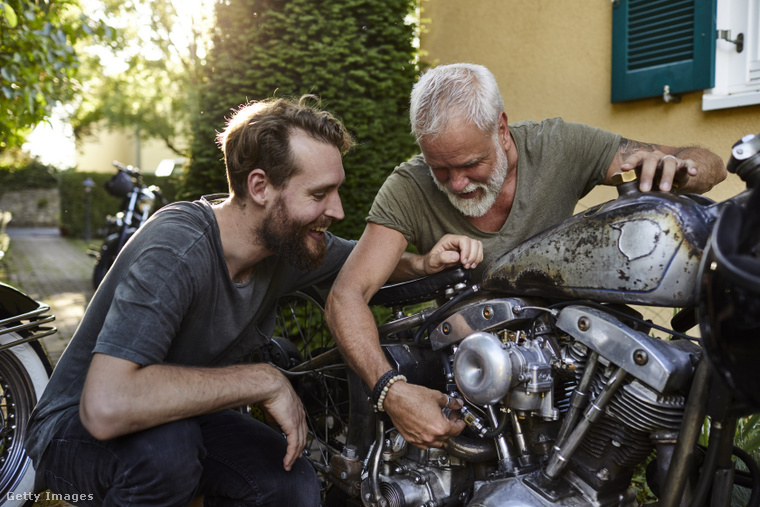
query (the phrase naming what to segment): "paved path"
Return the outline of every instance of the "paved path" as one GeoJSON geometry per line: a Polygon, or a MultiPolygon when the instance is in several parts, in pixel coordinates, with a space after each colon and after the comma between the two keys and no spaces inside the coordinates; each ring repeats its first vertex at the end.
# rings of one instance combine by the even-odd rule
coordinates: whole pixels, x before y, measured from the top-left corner
{"type": "Polygon", "coordinates": [[[6,232],[10,238],[10,255],[13,265],[9,274],[10,284],[24,291],[31,298],[49,305],[56,318],[54,325],[58,328],[58,333],[42,339],[51,361],[55,364],[71,338],[93,293],[91,279],[94,260],[76,246],[61,238],[58,229],[44,228],[40,229],[8,228],[6,232]]]}

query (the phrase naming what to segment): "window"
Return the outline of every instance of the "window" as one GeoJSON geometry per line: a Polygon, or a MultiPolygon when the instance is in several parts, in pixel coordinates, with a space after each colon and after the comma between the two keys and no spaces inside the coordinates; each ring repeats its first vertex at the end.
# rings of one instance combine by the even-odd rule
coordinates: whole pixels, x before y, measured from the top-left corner
{"type": "MultiPolygon", "coordinates": [[[[612,102],[648,97],[662,96],[667,100],[669,95],[714,87],[715,65],[716,0],[613,0],[612,102]]],[[[760,0],[743,0],[756,3],[760,0]]]]}
{"type": "Polygon", "coordinates": [[[714,88],[703,94],[702,109],[709,110],[742,106],[760,103],[760,0],[718,0],[717,11],[717,34],[720,38],[716,39],[716,67],[714,88]]]}

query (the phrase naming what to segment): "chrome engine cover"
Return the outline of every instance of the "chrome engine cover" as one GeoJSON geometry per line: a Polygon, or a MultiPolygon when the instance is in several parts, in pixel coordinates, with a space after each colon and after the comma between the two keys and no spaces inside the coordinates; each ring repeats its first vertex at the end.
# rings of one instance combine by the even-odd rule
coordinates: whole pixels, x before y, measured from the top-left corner
{"type": "MultiPolygon", "coordinates": [[[[630,489],[611,498],[602,498],[586,497],[569,489],[553,490],[547,487],[539,492],[527,479],[532,476],[518,477],[479,482],[475,483],[475,494],[466,507],[598,507],[604,505],[615,505],[619,507],[634,507],[639,505],[636,499],[635,492],[630,489]]],[[[536,476],[542,472],[537,472],[532,475],[536,476]]]]}
{"type": "Polygon", "coordinates": [[[551,404],[552,396],[546,397],[541,394],[552,392],[553,380],[550,363],[551,352],[541,348],[539,340],[530,340],[527,345],[519,345],[510,341],[503,342],[493,334],[484,332],[476,332],[464,339],[455,353],[453,366],[457,386],[466,399],[480,405],[493,405],[505,399],[508,407],[522,410],[541,411],[543,417],[554,419],[557,415],[547,401],[551,404]],[[547,409],[545,414],[541,409],[543,405],[547,409]],[[521,389],[513,389],[519,385],[521,389]]]}

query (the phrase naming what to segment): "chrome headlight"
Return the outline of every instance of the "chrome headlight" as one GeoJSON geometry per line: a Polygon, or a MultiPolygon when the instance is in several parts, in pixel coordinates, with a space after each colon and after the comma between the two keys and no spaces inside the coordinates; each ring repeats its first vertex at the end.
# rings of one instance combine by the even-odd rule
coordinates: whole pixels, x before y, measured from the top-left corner
{"type": "Polygon", "coordinates": [[[155,194],[149,190],[145,188],[141,193],[137,206],[142,214],[148,214],[154,209],[155,199],[155,194]]]}

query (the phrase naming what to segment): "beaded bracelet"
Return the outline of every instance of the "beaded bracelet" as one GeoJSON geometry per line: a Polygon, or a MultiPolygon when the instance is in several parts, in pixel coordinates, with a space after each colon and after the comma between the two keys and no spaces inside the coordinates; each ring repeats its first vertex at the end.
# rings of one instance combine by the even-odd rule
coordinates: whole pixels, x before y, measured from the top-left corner
{"type": "Polygon", "coordinates": [[[399,374],[397,370],[392,369],[383,374],[374,386],[371,399],[372,403],[379,411],[383,411],[382,406],[382,402],[387,394],[388,390],[392,384],[399,380],[407,380],[404,376],[399,374]]]}
{"type": "Polygon", "coordinates": [[[392,385],[396,382],[401,380],[406,381],[406,377],[400,374],[399,375],[393,376],[383,388],[379,397],[376,407],[379,412],[384,412],[384,408],[383,406],[385,397],[386,397],[389,390],[392,385]]]}
{"type": "Polygon", "coordinates": [[[379,379],[372,390],[371,399],[372,404],[376,406],[380,395],[382,390],[390,379],[399,373],[396,369],[391,369],[384,373],[379,379]]]}

